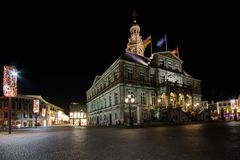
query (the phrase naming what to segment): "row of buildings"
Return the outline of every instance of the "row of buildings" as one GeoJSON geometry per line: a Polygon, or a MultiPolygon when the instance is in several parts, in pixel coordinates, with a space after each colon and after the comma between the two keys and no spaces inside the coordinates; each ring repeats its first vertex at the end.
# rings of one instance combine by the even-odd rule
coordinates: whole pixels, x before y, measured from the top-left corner
{"type": "MultiPolygon", "coordinates": [[[[27,95],[19,95],[16,97],[11,99],[12,126],[17,128],[22,127],[50,126],[55,125],[68,124],[78,126],[95,125],[97,124],[88,123],[87,118],[87,110],[86,105],[82,105],[76,102],[72,102],[69,107],[70,111],[69,116],[65,115],[64,111],[63,109],[44,100],[41,96],[27,95]],[[34,107],[35,100],[39,100],[39,110],[36,114],[34,107]]],[[[198,113],[197,120],[209,120],[209,116],[213,120],[240,120],[240,96],[236,98],[229,100],[208,103],[207,101],[202,101],[199,108],[203,108],[198,113]],[[207,110],[210,112],[203,112],[207,110]]],[[[9,112],[8,108],[9,102],[9,98],[5,97],[0,97],[0,126],[7,126],[8,122],[8,118],[9,112]]],[[[167,112],[169,117],[172,117],[174,121],[177,116],[181,117],[182,121],[186,121],[188,118],[186,112],[180,107],[172,108],[171,112],[167,112]]],[[[162,117],[166,116],[164,112],[158,108],[157,114],[152,116],[162,117]]],[[[121,124],[118,120],[116,123],[112,123],[112,125],[121,124]]],[[[167,107],[160,106],[165,109],[167,107]]],[[[104,125],[103,123],[98,125],[104,125]]]]}
{"type": "Polygon", "coordinates": [[[206,105],[202,105],[206,108],[209,108],[211,111],[211,116],[213,120],[239,120],[240,118],[240,94],[238,97],[228,100],[214,102],[208,103],[203,103],[206,105]]]}
{"type": "Polygon", "coordinates": [[[62,124],[66,121],[69,121],[69,117],[65,114],[63,109],[53,104],[48,102],[41,97],[42,96],[34,95],[17,95],[19,96],[9,98],[7,97],[0,97],[0,126],[8,126],[9,116],[11,116],[12,127],[18,127],[16,128],[23,127],[27,127],[46,126],[50,126],[55,125],[62,124]]]}
{"type": "Polygon", "coordinates": [[[17,95],[17,97],[13,97],[9,98],[4,96],[0,97],[0,128],[4,127],[8,127],[9,115],[11,113],[11,122],[13,128],[32,127],[42,126],[65,125],[65,124],[81,126],[87,126],[87,115],[86,106],[79,103],[71,102],[69,108],[70,110],[69,115],[66,115],[63,108],[57,106],[47,101],[38,95],[17,95]],[[11,107],[9,111],[9,106],[11,107]]]}

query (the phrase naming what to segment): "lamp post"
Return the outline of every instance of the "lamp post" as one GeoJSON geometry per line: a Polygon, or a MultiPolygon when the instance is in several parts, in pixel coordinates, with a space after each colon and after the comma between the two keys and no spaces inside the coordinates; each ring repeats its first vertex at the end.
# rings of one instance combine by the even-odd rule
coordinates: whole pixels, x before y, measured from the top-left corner
{"type": "Polygon", "coordinates": [[[125,103],[130,105],[128,106],[129,108],[128,107],[129,110],[129,119],[128,123],[130,127],[134,125],[133,124],[131,113],[131,108],[130,104],[135,102],[135,99],[129,94],[125,99],[125,103]]]}
{"type": "Polygon", "coordinates": [[[161,99],[158,99],[158,107],[159,105],[158,110],[158,120],[160,120],[161,114],[162,105],[161,104],[161,99]]]}
{"type": "Polygon", "coordinates": [[[238,118],[238,108],[239,107],[235,106],[235,115],[236,119],[235,119],[237,122],[238,118]]]}
{"type": "Polygon", "coordinates": [[[10,135],[11,133],[11,128],[12,126],[11,125],[12,121],[11,123],[12,117],[12,113],[11,106],[12,108],[11,103],[11,96],[9,96],[9,100],[8,109],[8,127],[9,131],[8,129],[10,135]]]}
{"type": "Polygon", "coordinates": [[[37,116],[38,116],[36,112],[35,114],[35,128],[37,128],[37,116]]]}

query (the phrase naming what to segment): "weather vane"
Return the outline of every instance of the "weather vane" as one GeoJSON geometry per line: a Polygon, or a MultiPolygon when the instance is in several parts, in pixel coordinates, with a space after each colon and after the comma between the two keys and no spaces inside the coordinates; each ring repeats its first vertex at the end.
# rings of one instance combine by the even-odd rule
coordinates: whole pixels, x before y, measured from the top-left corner
{"type": "Polygon", "coordinates": [[[137,23],[136,19],[137,15],[136,11],[134,10],[132,15],[133,17],[133,22],[136,23],[137,23]]]}

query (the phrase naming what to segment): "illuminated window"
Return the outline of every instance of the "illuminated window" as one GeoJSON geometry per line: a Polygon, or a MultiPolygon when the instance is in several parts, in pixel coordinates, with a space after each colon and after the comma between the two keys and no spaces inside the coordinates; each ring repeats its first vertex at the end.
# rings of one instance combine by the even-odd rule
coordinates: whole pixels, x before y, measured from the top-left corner
{"type": "Polygon", "coordinates": [[[27,118],[28,116],[28,115],[25,111],[23,114],[24,118],[27,118]]]}
{"type": "Polygon", "coordinates": [[[80,118],[83,118],[84,117],[84,113],[82,112],[80,112],[80,118]]]}
{"type": "Polygon", "coordinates": [[[77,112],[72,113],[74,114],[73,118],[77,118],[78,117],[77,112]]]}
{"type": "Polygon", "coordinates": [[[177,98],[175,93],[171,92],[170,95],[170,104],[172,105],[176,105],[177,101],[177,98]]]}
{"type": "Polygon", "coordinates": [[[145,93],[143,92],[141,92],[141,104],[146,104],[145,93]]]}
{"type": "Polygon", "coordinates": [[[154,93],[152,93],[152,105],[155,106],[156,104],[156,94],[154,93]]]}
{"type": "Polygon", "coordinates": [[[184,103],[184,95],[183,94],[179,94],[178,100],[179,98],[179,104],[182,106],[184,103]]]}
{"type": "Polygon", "coordinates": [[[162,96],[161,94],[158,101],[159,105],[165,105],[166,101],[166,94],[164,93],[162,93],[162,96]]]}
{"type": "Polygon", "coordinates": [[[192,96],[187,94],[186,97],[186,102],[188,105],[189,106],[193,105],[192,104],[192,96]]]}

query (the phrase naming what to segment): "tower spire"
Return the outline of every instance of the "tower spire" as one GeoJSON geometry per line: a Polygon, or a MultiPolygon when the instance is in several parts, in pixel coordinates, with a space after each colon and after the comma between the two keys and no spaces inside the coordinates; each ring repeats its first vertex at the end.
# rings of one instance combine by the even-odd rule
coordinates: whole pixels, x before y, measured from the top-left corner
{"type": "Polygon", "coordinates": [[[137,23],[136,16],[137,18],[137,14],[135,10],[134,10],[132,15],[133,19],[133,23],[136,24],[137,23]]]}
{"type": "Polygon", "coordinates": [[[142,56],[144,56],[144,53],[145,49],[143,43],[142,38],[140,34],[140,27],[137,23],[136,18],[137,15],[135,10],[134,10],[132,15],[133,19],[133,24],[131,28],[130,29],[130,33],[131,35],[129,39],[128,40],[127,49],[126,47],[126,52],[132,53],[135,54],[142,56]]]}

